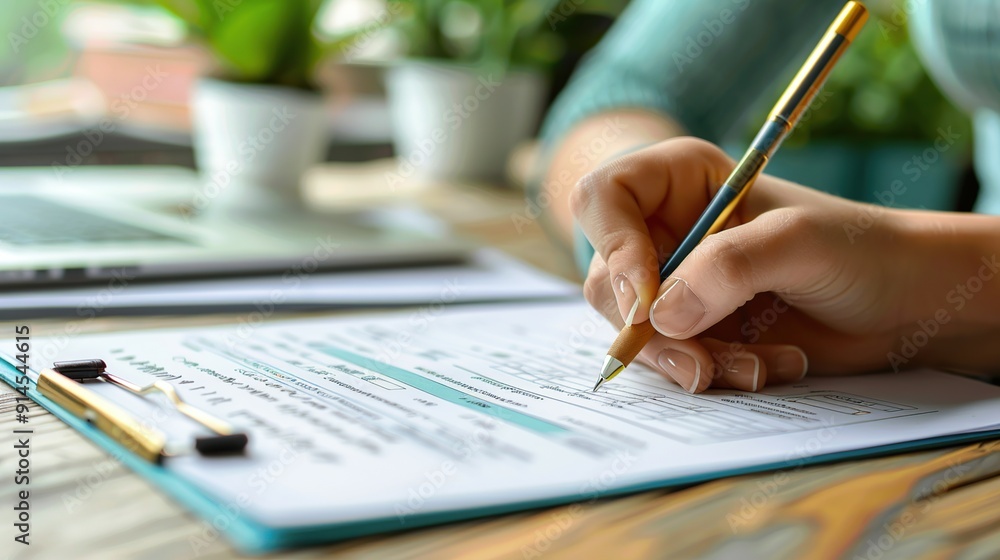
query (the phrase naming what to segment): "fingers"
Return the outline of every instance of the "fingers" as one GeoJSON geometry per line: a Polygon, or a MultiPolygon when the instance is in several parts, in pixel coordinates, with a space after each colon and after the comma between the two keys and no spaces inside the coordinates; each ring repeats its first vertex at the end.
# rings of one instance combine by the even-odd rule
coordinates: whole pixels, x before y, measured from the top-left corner
{"type": "Polygon", "coordinates": [[[747,345],[707,338],[696,340],[674,340],[658,335],[640,352],[640,358],[643,363],[672,380],[690,393],[699,393],[711,387],[756,392],[768,385],[778,385],[796,382],[803,378],[808,367],[807,357],[800,348],[790,345],[747,345]]]}
{"type": "Polygon", "coordinates": [[[791,383],[801,380],[807,372],[808,360],[805,353],[798,347],[791,345],[747,345],[708,338],[704,338],[699,340],[712,356],[714,365],[711,375],[711,386],[718,388],[729,388],[755,392],[767,385],[777,385],[791,383]]]}
{"type": "Polygon", "coordinates": [[[571,197],[572,210],[583,232],[607,265],[609,281],[614,288],[614,297],[622,320],[629,316],[637,297],[641,302],[634,317],[634,322],[644,322],[648,317],[648,308],[659,286],[660,253],[652,240],[647,218],[655,216],[657,220],[669,225],[668,237],[676,239],[685,234],[733,166],[731,160],[718,148],[704,141],[689,138],[671,140],[621,158],[587,175],[578,183],[571,197]]]}
{"type": "Polygon", "coordinates": [[[642,350],[637,359],[649,367],[677,384],[689,393],[699,393],[709,388],[712,384],[713,358],[707,349],[696,340],[673,340],[658,334],[642,350]]]}
{"type": "MultiPolygon", "coordinates": [[[[691,393],[701,392],[711,387],[756,391],[768,384],[778,384],[798,381],[803,377],[808,366],[808,361],[803,351],[796,346],[773,344],[744,344],[737,342],[728,343],[710,338],[677,340],[657,334],[641,352],[637,359],[691,393]]],[[[607,267],[599,255],[594,255],[584,292],[589,302],[618,328],[624,326],[613,297],[613,286],[607,281],[607,267]]]]}
{"type": "MultiPolygon", "coordinates": [[[[709,373],[712,363],[712,357],[704,347],[692,340],[672,340],[657,334],[640,353],[637,359],[690,392],[700,392],[709,387],[711,379],[709,373]]],[[[584,294],[591,305],[603,315],[617,328],[623,328],[624,322],[618,311],[611,283],[607,279],[607,266],[599,255],[595,255],[592,259],[587,279],[584,285],[584,294]]]]}
{"type": "Polygon", "coordinates": [[[766,292],[786,293],[801,296],[817,293],[836,276],[837,255],[832,253],[836,244],[824,238],[824,226],[815,215],[798,208],[786,208],[765,213],[749,222],[709,236],[684,260],[671,277],[664,282],[651,310],[651,322],[658,332],[672,338],[686,339],[697,335],[719,322],[759,293],[766,292]]]}

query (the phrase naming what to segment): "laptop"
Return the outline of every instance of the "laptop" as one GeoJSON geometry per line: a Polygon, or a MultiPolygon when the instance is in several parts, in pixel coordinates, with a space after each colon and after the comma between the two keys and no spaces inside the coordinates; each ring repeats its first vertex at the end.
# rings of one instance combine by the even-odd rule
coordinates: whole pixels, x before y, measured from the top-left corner
{"type": "Polygon", "coordinates": [[[99,282],[260,274],[308,274],[314,271],[461,262],[470,252],[468,244],[416,231],[389,227],[373,213],[360,212],[329,215],[281,214],[243,218],[187,218],[153,212],[109,194],[60,193],[52,190],[26,191],[18,189],[0,193],[0,289],[99,282]]]}

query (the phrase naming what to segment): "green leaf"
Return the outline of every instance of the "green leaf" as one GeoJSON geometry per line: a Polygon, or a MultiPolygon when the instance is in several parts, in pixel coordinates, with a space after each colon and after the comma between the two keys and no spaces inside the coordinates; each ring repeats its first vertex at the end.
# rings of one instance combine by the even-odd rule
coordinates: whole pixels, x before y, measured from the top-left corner
{"type": "Polygon", "coordinates": [[[248,81],[261,81],[276,72],[276,63],[281,60],[286,49],[290,47],[293,41],[307,39],[294,34],[309,34],[309,29],[294,29],[294,24],[297,20],[297,2],[287,0],[244,0],[238,3],[233,0],[217,0],[217,21],[209,38],[209,42],[223,64],[228,67],[236,79],[248,81]]]}
{"type": "Polygon", "coordinates": [[[157,3],[183,20],[196,32],[205,33],[211,28],[214,21],[208,3],[204,0],[157,0],[157,3]]]}
{"type": "Polygon", "coordinates": [[[321,51],[314,33],[313,25],[321,2],[317,0],[287,0],[292,12],[285,41],[283,41],[284,51],[273,67],[273,71],[267,82],[289,86],[310,89],[312,85],[313,71],[321,51]]]}
{"type": "Polygon", "coordinates": [[[214,19],[211,12],[211,0],[120,0],[120,3],[144,6],[158,6],[185,23],[192,32],[205,35],[211,27],[214,19]]]}

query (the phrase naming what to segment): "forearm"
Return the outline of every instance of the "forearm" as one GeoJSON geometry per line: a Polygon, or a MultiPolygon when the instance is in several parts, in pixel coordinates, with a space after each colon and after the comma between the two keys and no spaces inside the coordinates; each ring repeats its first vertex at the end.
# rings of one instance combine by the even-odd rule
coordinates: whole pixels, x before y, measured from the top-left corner
{"type": "Polygon", "coordinates": [[[982,372],[1000,372],[1000,217],[971,214],[913,211],[901,211],[896,214],[903,245],[914,249],[910,257],[911,265],[905,267],[901,281],[907,287],[909,314],[903,324],[910,326],[900,333],[895,350],[902,359],[910,359],[916,364],[982,372]]]}
{"type": "Polygon", "coordinates": [[[631,149],[683,134],[718,142],[732,134],[755,101],[773,89],[773,84],[791,67],[801,63],[820,32],[842,8],[843,0],[818,0],[807,3],[784,0],[701,0],[694,2],[665,2],[661,0],[633,0],[599,45],[593,49],[552,108],[542,133],[549,146],[540,204],[548,210],[557,234],[565,241],[572,241],[572,221],[567,203],[568,193],[579,178],[611,157],[631,149]],[[707,43],[701,39],[708,32],[712,38],[707,43]]]}
{"type": "Polygon", "coordinates": [[[549,165],[542,179],[541,191],[544,195],[545,206],[559,236],[568,243],[572,245],[573,231],[573,219],[569,207],[569,198],[572,188],[584,175],[615,157],[652,143],[684,134],[683,128],[672,119],[662,114],[639,109],[619,109],[596,114],[582,121],[568,132],[552,153],[549,165]]]}

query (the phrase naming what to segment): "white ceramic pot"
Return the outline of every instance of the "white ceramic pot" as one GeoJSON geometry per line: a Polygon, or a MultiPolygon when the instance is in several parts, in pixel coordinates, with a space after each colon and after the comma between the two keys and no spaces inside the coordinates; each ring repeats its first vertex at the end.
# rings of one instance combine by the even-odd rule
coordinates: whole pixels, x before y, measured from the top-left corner
{"type": "Polygon", "coordinates": [[[485,180],[499,180],[503,178],[508,157],[515,146],[532,135],[539,120],[547,85],[544,75],[534,71],[511,70],[502,77],[460,66],[428,61],[409,60],[390,67],[385,78],[390,111],[393,121],[395,151],[399,160],[399,178],[485,180]]]}
{"type": "Polygon", "coordinates": [[[279,86],[243,84],[203,78],[196,84],[193,94],[193,140],[197,164],[203,176],[203,189],[192,200],[193,211],[200,213],[240,213],[262,211],[293,210],[301,207],[300,179],[307,168],[321,161],[327,146],[327,121],[321,96],[317,93],[279,86]]]}

